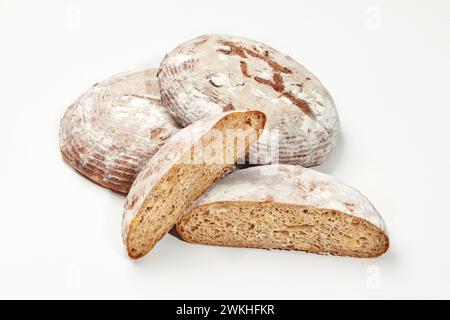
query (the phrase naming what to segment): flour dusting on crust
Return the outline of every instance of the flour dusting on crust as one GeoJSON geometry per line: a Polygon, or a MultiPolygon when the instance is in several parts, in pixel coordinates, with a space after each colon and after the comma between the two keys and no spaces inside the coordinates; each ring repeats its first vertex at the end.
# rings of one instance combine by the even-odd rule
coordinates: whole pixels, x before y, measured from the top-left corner
{"type": "Polygon", "coordinates": [[[67,110],[61,122],[60,129],[60,149],[65,160],[78,171],[103,186],[118,192],[127,193],[137,175],[148,161],[159,149],[171,135],[177,132],[180,128],[163,105],[161,101],[156,75],[157,69],[147,69],[145,70],[128,72],[116,75],[106,81],[96,84],[80,97],[67,110]]]}
{"type": "Polygon", "coordinates": [[[384,221],[370,201],[357,190],[344,184],[333,177],[314,170],[292,165],[270,165],[237,170],[223,179],[190,207],[193,208],[213,202],[238,201],[249,201],[264,202],[268,201],[303,206],[309,206],[334,210],[369,221],[387,235],[387,229],[384,221]]]}
{"type": "Polygon", "coordinates": [[[334,148],[339,130],[339,119],[333,100],[328,92],[316,77],[293,59],[260,42],[242,38],[223,35],[205,35],[182,44],[165,57],[158,76],[163,102],[183,126],[187,125],[209,115],[234,110],[256,109],[265,112],[268,121],[265,132],[252,152],[259,148],[258,163],[266,163],[270,161],[271,153],[264,151],[271,145],[270,130],[277,129],[280,137],[279,148],[279,159],[280,163],[299,164],[307,167],[321,164],[328,156],[334,148]]]}

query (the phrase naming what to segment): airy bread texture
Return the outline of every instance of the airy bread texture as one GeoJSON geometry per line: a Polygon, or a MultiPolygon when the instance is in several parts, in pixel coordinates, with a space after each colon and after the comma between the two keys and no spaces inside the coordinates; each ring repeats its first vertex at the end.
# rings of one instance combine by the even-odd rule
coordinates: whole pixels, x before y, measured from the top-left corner
{"type": "Polygon", "coordinates": [[[298,166],[282,165],[257,167],[236,171],[225,178],[196,202],[191,207],[177,225],[177,231],[184,240],[193,243],[220,246],[243,247],[271,249],[300,250],[314,253],[365,258],[378,257],[388,250],[389,244],[385,223],[371,203],[358,191],[343,184],[330,176],[298,166]]]}
{"type": "Polygon", "coordinates": [[[175,225],[187,208],[216,182],[229,172],[235,168],[236,161],[246,155],[250,145],[256,142],[265,125],[265,115],[258,111],[242,111],[227,113],[210,117],[185,128],[172,137],[148,163],[136,179],[127,198],[124,215],[123,226],[123,239],[130,257],[137,259],[147,254],[162,237],[175,225]]]}
{"type": "Polygon", "coordinates": [[[148,161],[159,149],[171,135],[181,129],[162,104],[156,76],[157,69],[147,69],[139,71],[132,71],[119,74],[93,86],[73,103],[67,110],[61,121],[60,130],[60,150],[65,161],[82,174],[105,187],[121,193],[128,193],[131,186],[137,175],[148,161]]]}
{"type": "Polygon", "coordinates": [[[297,164],[307,167],[320,164],[328,157],[335,145],[339,129],[339,118],[333,99],[321,82],[303,66],[292,58],[260,42],[239,37],[224,35],[205,35],[186,42],[180,45],[165,57],[161,64],[161,68],[158,74],[162,100],[180,124],[186,125],[199,120],[206,116],[232,110],[258,109],[267,115],[267,129],[254,147],[259,151],[255,163],[277,162],[279,156],[279,163],[297,164]],[[279,140],[279,146],[273,146],[273,139],[279,140]]]}

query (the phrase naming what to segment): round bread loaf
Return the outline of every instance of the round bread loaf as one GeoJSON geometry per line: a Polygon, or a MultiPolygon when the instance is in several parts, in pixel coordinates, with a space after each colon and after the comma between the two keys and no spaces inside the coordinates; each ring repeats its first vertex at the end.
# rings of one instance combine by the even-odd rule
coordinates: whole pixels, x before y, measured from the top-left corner
{"type": "Polygon", "coordinates": [[[116,75],[106,81],[96,84],[80,97],[68,109],[62,119],[60,127],[60,149],[64,159],[74,168],[84,175],[103,186],[118,192],[127,193],[137,175],[148,161],[172,134],[178,131],[179,127],[161,102],[156,75],[157,69],[145,69],[147,70],[128,72],[116,75]]]}
{"type": "Polygon", "coordinates": [[[339,119],[333,100],[320,81],[300,64],[291,58],[262,43],[247,39],[223,35],[205,35],[182,44],[164,58],[158,76],[163,102],[177,119],[184,126],[210,115],[232,110],[255,109],[265,112],[267,119],[267,126],[259,142],[252,151],[257,163],[277,162],[291,164],[299,164],[307,167],[321,164],[334,148],[339,129],[339,119]],[[274,143],[274,138],[279,141],[274,143]]]}

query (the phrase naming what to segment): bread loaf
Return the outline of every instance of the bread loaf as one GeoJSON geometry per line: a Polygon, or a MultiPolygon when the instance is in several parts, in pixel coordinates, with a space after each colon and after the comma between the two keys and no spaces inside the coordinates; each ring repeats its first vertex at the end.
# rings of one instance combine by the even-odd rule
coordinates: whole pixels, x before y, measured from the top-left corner
{"type": "Polygon", "coordinates": [[[122,73],[95,85],[80,97],[69,107],[61,121],[60,130],[60,149],[64,159],[79,172],[103,186],[118,192],[127,193],[137,175],[148,161],[172,134],[178,131],[179,127],[161,102],[155,68],[146,70],[122,73]]]}
{"type": "Polygon", "coordinates": [[[266,130],[252,152],[255,156],[256,163],[267,163],[278,158],[280,163],[297,164],[307,167],[321,164],[334,148],[339,128],[339,118],[332,97],[318,79],[295,60],[260,42],[242,38],[223,35],[205,35],[182,44],[166,56],[162,62],[158,76],[163,102],[182,125],[188,125],[206,116],[232,110],[255,109],[263,111],[267,117],[266,130]],[[279,145],[273,142],[279,135],[279,145]]]}
{"type": "Polygon", "coordinates": [[[141,257],[148,253],[161,238],[174,226],[188,206],[200,196],[217,181],[234,168],[237,159],[244,156],[247,152],[250,144],[257,140],[265,124],[265,115],[258,111],[237,111],[210,117],[195,123],[181,130],[170,139],[148,163],[135,180],[126,200],[122,231],[123,239],[130,257],[136,259],[141,257]]]}
{"type": "Polygon", "coordinates": [[[316,253],[366,258],[380,256],[388,249],[389,243],[385,223],[371,203],[361,193],[331,177],[313,170],[289,165],[255,167],[236,171],[226,177],[194,203],[176,226],[181,237],[188,242],[208,245],[273,249],[299,250],[316,253]]]}

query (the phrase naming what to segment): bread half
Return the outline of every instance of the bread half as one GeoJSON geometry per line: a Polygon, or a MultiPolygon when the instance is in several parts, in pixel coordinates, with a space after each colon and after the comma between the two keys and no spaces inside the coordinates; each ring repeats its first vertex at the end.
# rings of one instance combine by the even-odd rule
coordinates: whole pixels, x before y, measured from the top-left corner
{"type": "Polygon", "coordinates": [[[291,165],[272,165],[238,170],[223,179],[213,188],[193,204],[177,225],[177,231],[184,240],[193,243],[221,246],[295,250],[300,250],[314,253],[365,258],[378,257],[388,250],[389,244],[385,223],[372,204],[358,191],[341,183],[332,177],[313,170],[291,165]]]}
{"type": "Polygon", "coordinates": [[[216,115],[198,122],[181,130],[169,140],[149,162],[139,174],[130,191],[125,206],[122,234],[129,256],[135,259],[142,257],[150,251],[154,246],[177,222],[189,206],[215,183],[234,168],[237,160],[244,157],[252,143],[256,142],[265,125],[265,114],[259,111],[239,111],[216,115]]]}

